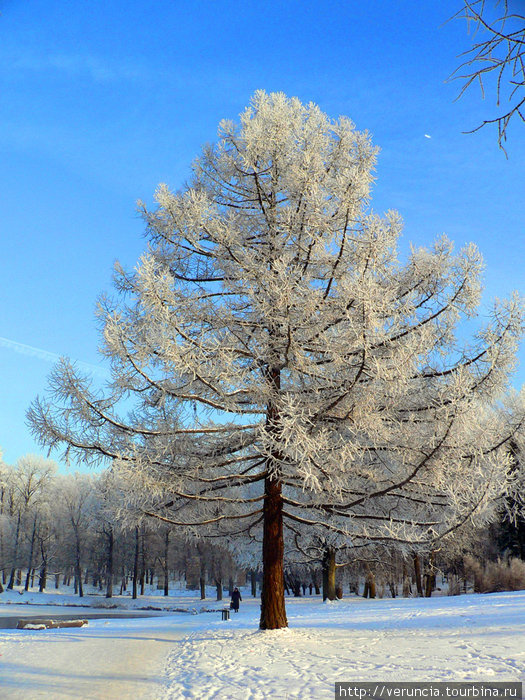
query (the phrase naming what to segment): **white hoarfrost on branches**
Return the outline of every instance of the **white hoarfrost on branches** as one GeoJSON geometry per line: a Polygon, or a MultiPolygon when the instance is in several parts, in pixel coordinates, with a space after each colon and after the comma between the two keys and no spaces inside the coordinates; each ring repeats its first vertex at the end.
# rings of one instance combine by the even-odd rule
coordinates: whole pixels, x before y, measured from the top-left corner
{"type": "Polygon", "coordinates": [[[111,364],[113,382],[101,393],[65,359],[52,374],[50,399],[36,401],[29,414],[34,433],[51,448],[59,445],[88,463],[107,457],[129,482],[128,496],[149,513],[200,533],[228,537],[241,533],[258,538],[279,537],[279,518],[294,535],[313,527],[352,545],[396,542],[407,545],[434,541],[470,518],[490,517],[495,498],[505,492],[509,462],[507,443],[522,421],[522,408],[508,411],[502,403],[523,325],[523,303],[516,297],[496,304],[487,325],[466,346],[455,334],[459,322],[478,314],[483,258],[472,243],[457,253],[444,236],[428,249],[412,249],[406,263],[400,263],[396,247],[402,226],[397,212],[380,217],[368,208],[376,153],[367,133],[358,132],[346,117],[332,122],[316,105],[258,91],[238,124],[221,122],[219,143],[206,147],[194,164],[192,182],[178,194],[160,185],[153,212],[141,205],[151,243],[132,274],[116,268],[117,302],[105,298],[100,305],[105,353],[111,364]]]}
{"type": "Polygon", "coordinates": [[[484,120],[473,132],[489,124],[498,124],[498,144],[505,151],[504,146],[507,136],[507,129],[511,120],[525,122],[525,15],[518,13],[523,7],[522,3],[515,3],[505,0],[463,0],[463,7],[454,16],[466,19],[473,36],[471,48],[461,54],[463,61],[451,77],[462,81],[463,85],[459,97],[473,84],[479,85],[483,98],[486,93],[494,97],[500,114],[493,118],[484,120]]]}

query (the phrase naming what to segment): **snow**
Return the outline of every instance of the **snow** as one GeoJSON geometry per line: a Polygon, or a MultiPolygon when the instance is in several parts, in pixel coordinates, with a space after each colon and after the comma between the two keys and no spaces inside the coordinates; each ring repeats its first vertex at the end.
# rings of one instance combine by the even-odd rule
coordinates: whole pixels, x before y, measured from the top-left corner
{"type": "MultiPolygon", "coordinates": [[[[244,592],[240,612],[223,622],[219,611],[228,603],[208,600],[203,605],[216,612],[204,612],[202,602],[193,594],[182,591],[167,599],[152,596],[134,601],[119,596],[112,601],[120,607],[105,614],[119,614],[128,606],[176,607],[201,614],[151,612],[154,617],[90,620],[86,628],[39,630],[0,629],[0,699],[75,698],[111,700],[133,698],[172,700],[191,698],[223,700],[279,698],[316,699],[333,698],[335,681],[523,681],[525,677],[525,591],[484,595],[442,596],[429,599],[386,599],[366,600],[354,596],[334,603],[322,603],[318,597],[287,598],[289,629],[262,632],[257,629],[260,602],[244,592]]],[[[79,600],[70,595],[44,595],[53,606],[19,605],[20,596],[11,592],[0,595],[0,618],[16,615],[48,617],[57,613],[84,615],[86,609],[59,605],[79,600]]],[[[43,596],[31,593],[28,599],[41,600],[43,596]]]]}

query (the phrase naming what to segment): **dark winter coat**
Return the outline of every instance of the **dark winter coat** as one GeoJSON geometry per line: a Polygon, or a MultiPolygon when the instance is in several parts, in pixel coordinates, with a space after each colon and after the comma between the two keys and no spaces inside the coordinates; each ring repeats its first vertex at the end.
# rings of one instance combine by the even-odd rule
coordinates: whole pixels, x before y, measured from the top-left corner
{"type": "Polygon", "coordinates": [[[238,590],[234,590],[231,596],[231,608],[236,611],[239,609],[239,602],[243,600],[242,599],[240,592],[238,590]]]}

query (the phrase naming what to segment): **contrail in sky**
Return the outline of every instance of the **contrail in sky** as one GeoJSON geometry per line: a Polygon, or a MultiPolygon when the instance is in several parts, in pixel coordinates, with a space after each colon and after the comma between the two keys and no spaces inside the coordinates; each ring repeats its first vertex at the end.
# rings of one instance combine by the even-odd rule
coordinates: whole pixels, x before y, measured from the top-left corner
{"type": "MultiPolygon", "coordinates": [[[[47,362],[55,363],[59,360],[61,356],[55,353],[11,340],[0,336],[0,345],[21,354],[31,356],[47,362]]],[[[107,376],[108,372],[100,366],[77,360],[73,360],[74,363],[84,370],[103,376],[107,376]]]]}

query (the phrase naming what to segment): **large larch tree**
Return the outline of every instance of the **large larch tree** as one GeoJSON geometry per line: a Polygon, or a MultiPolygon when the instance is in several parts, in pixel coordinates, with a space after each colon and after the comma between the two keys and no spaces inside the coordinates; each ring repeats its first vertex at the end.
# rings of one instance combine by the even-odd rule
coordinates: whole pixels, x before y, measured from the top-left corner
{"type": "Polygon", "coordinates": [[[437,538],[465,520],[489,511],[491,501],[505,490],[508,467],[504,446],[521,420],[521,412],[492,407],[505,391],[522,327],[522,304],[517,298],[497,305],[489,322],[467,346],[454,333],[462,318],[474,316],[480,301],[482,258],[473,244],[456,254],[447,238],[439,239],[431,249],[413,249],[402,264],[396,249],[402,223],[394,211],[381,218],[368,208],[376,154],[368,134],[357,131],[347,117],[331,121],[317,106],[260,91],[242,115],[239,124],[222,122],[218,144],[206,146],[194,164],[192,181],[178,194],[160,185],[154,211],[141,205],[151,243],[133,272],[116,269],[117,299],[100,301],[105,352],[111,364],[112,380],[102,392],[64,359],[52,373],[50,398],[34,402],[29,419],[43,444],[61,446],[87,462],[107,457],[130,484],[130,497],[142,502],[143,512],[202,534],[262,539],[263,584],[260,628],[273,629],[287,626],[283,581],[284,529],[295,535],[316,527],[350,543],[413,543],[437,538]]]}

